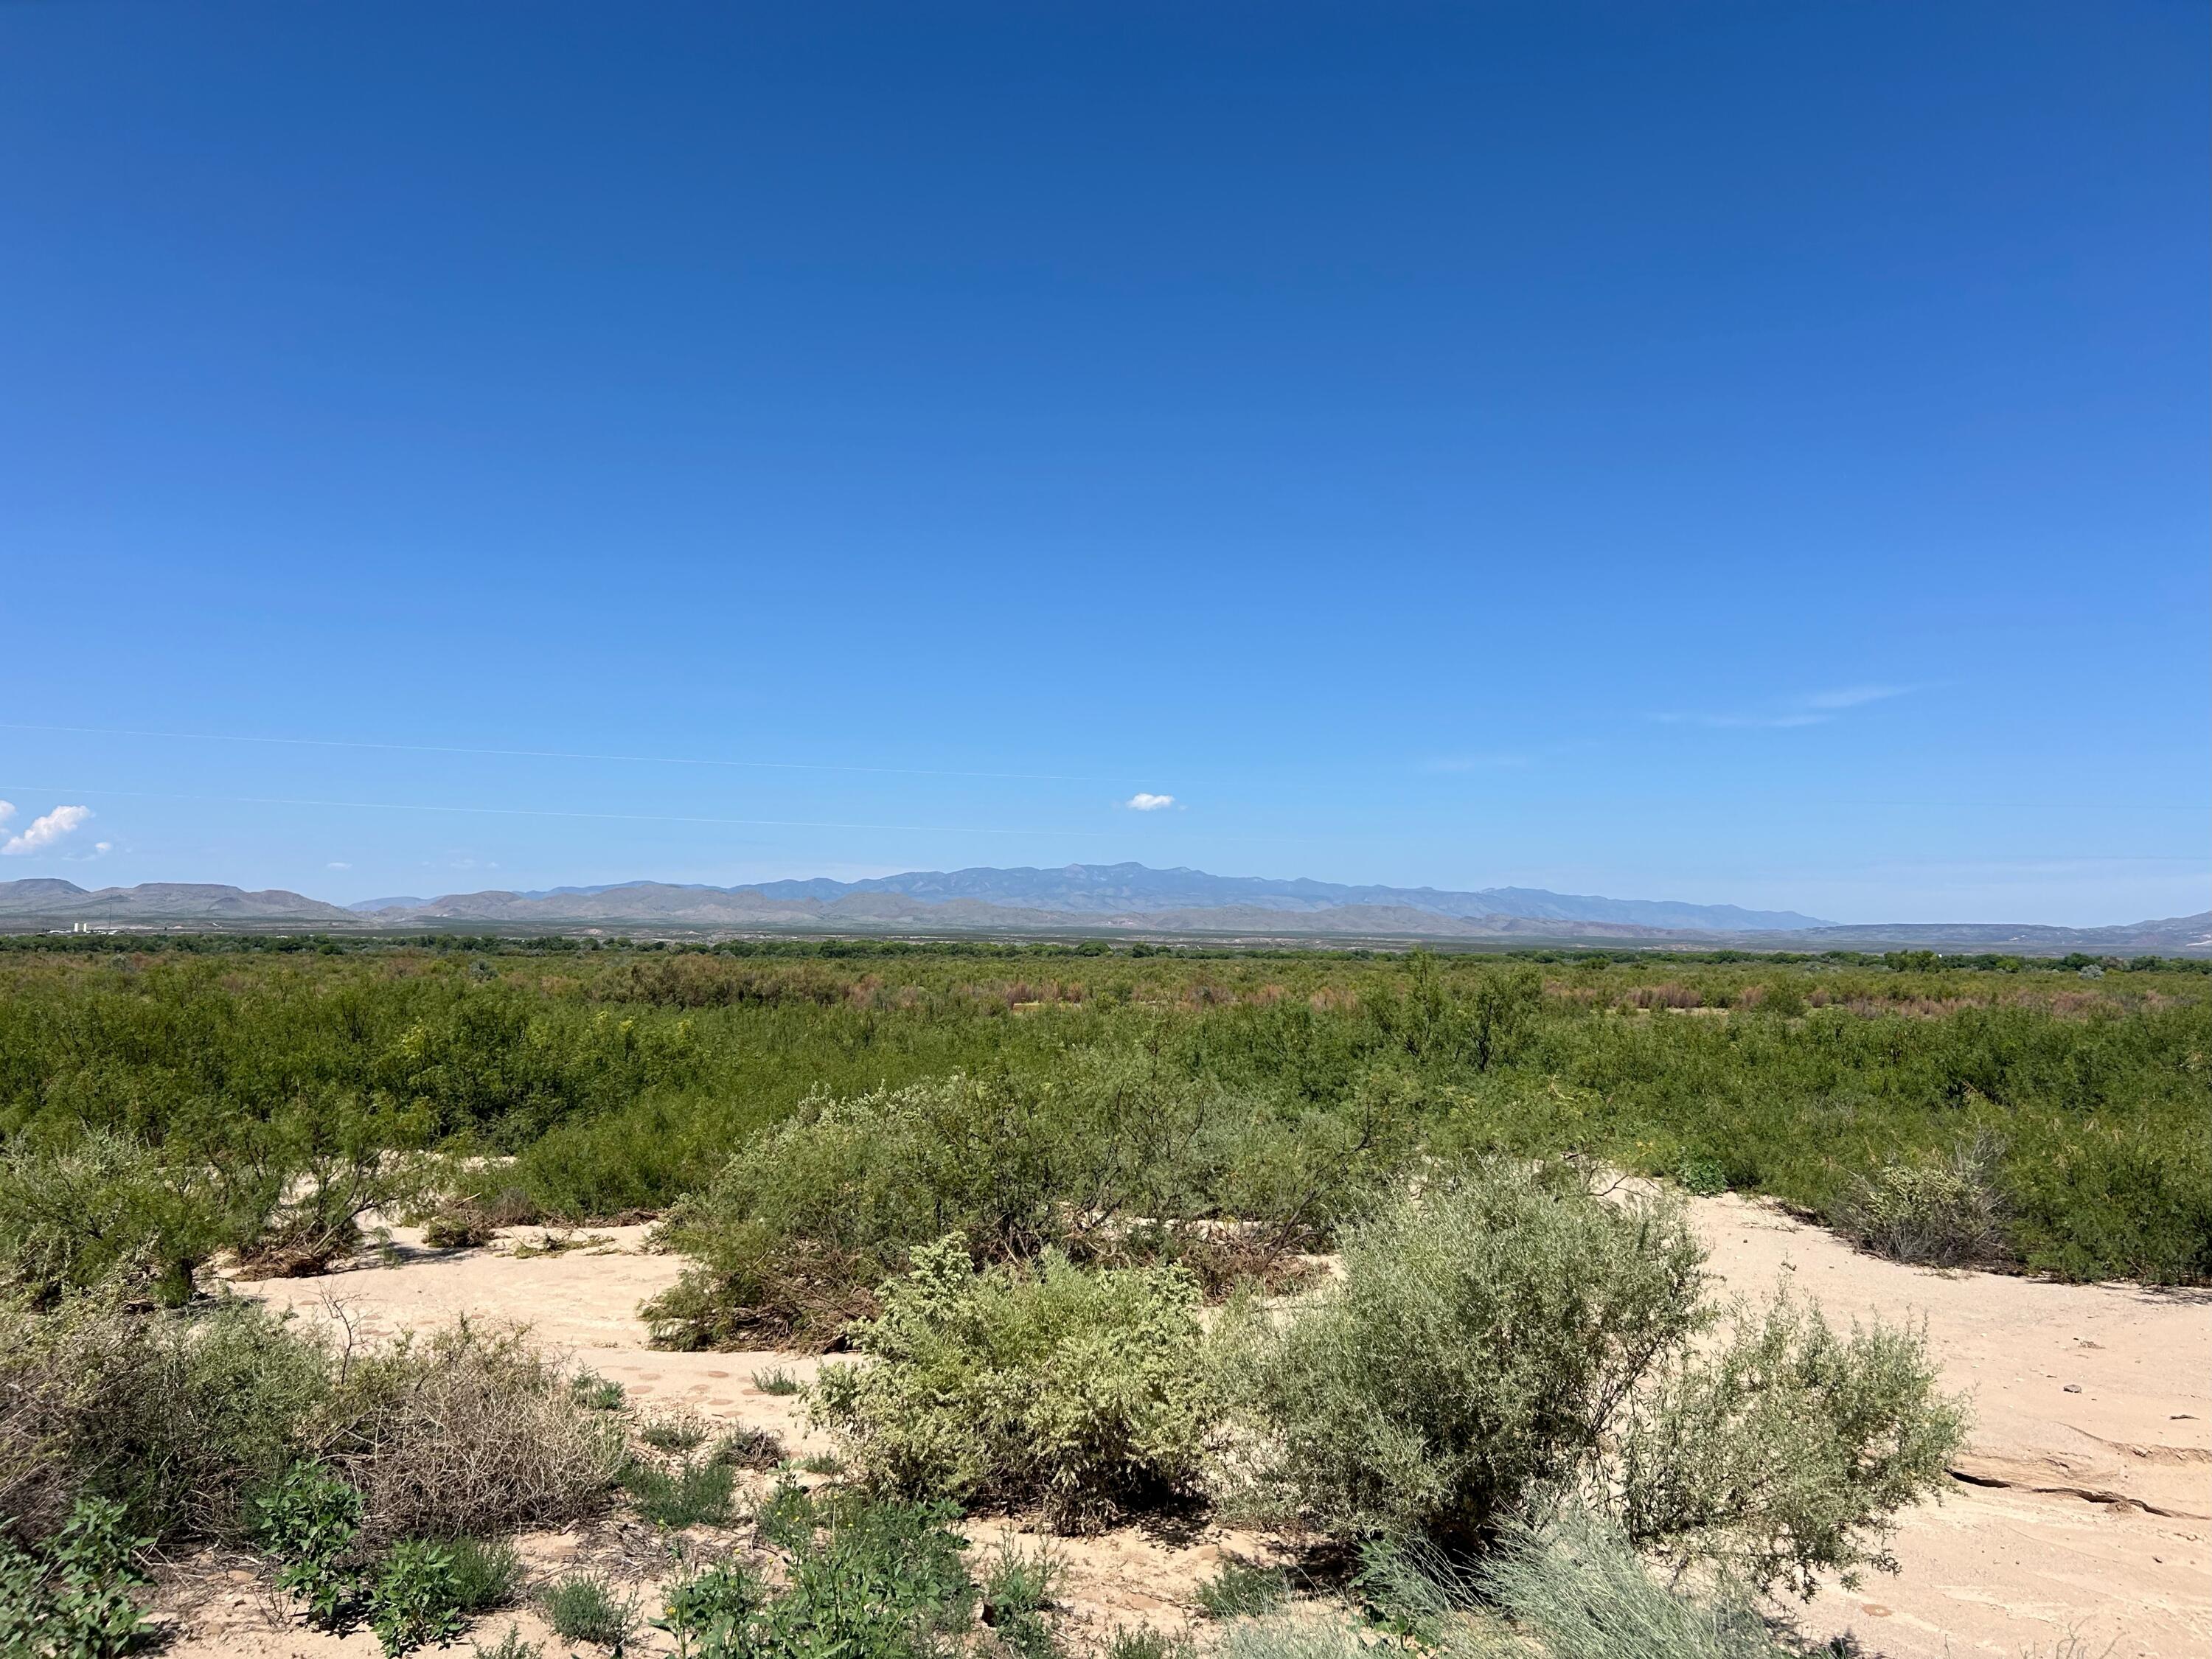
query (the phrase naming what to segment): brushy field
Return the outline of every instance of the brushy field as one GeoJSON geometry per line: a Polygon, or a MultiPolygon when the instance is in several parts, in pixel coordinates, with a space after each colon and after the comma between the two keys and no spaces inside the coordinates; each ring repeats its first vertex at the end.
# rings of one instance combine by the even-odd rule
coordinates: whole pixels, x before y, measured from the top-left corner
{"type": "Polygon", "coordinates": [[[961,1074],[1036,1103],[1087,1075],[1201,1124],[1212,1164],[1143,1200],[1180,1213],[1279,1220],[1302,1201],[1324,1223],[1358,1196],[1310,1188],[1479,1154],[1580,1154],[1698,1189],[1765,1193],[1899,1255],[2180,1284],[2212,1279],[2212,981],[2193,963],[1954,966],[1916,953],[1885,962],[1145,952],[1060,947],[423,945],[272,950],[264,942],[174,951],[14,949],[0,957],[0,1244],[52,1284],[70,1277],[72,1254],[136,1246],[72,1238],[55,1209],[132,1206],[179,1263],[228,1245],[295,1272],[349,1243],[353,1212],[397,1200],[394,1150],[501,1160],[480,1199],[509,1218],[593,1219],[663,1210],[706,1187],[732,1153],[817,1096],[837,1101],[961,1074]]]}
{"type": "MultiPolygon", "coordinates": [[[[155,1552],[210,1542],[254,1551],[295,1616],[334,1632],[365,1626],[396,1659],[532,1594],[562,1640],[616,1649],[647,1616],[637,1588],[580,1575],[527,1589],[510,1536],[626,1508],[683,1563],[651,1622],[699,1659],[793,1659],[848,1650],[883,1659],[1073,1659],[1046,1554],[969,1567],[963,1513],[1026,1514],[1068,1532],[1155,1517],[1248,1519],[1302,1549],[1303,1610],[1286,1617],[1281,1575],[1237,1567],[1198,1595],[1235,1659],[1370,1652],[1779,1659],[1765,1600],[1887,1565],[1897,1514],[1939,1489],[1968,1420],[1911,1330],[1831,1327],[1808,1305],[1716,1302],[1675,1188],[1771,1192],[1895,1257],[2169,1282],[2212,1279],[2212,979],[2190,964],[1185,952],[1032,946],[208,944],[144,951],[27,940],[0,957],[0,1651],[104,1656],[143,1645],[143,1576],[155,1552]],[[202,1267],[225,1255],[244,1276],[315,1273],[363,1247],[373,1218],[417,1219],[434,1248],[479,1245],[502,1224],[641,1214],[690,1265],[643,1313],[664,1345],[848,1350],[804,1392],[839,1455],[792,1466],[772,1435],[644,1415],[511,1333],[463,1326],[358,1352],[216,1293],[202,1267]],[[1617,1167],[1666,1178],[1654,1194],[1614,1191],[1617,1167]],[[1339,1251],[1342,1273],[1317,1279],[1304,1253],[1339,1251]]],[[[1091,1659],[1170,1659],[1189,1647],[1144,1630],[1090,1642],[1091,1659]]]]}

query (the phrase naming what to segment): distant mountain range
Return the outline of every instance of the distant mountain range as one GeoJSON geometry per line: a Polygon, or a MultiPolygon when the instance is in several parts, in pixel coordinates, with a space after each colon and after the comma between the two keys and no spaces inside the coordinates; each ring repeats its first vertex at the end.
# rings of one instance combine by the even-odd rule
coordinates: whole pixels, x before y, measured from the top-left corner
{"type": "Polygon", "coordinates": [[[1499,888],[1466,891],[1237,877],[1131,864],[915,872],[849,883],[821,878],[722,887],[650,882],[365,900],[344,908],[282,890],[250,892],[222,884],[153,884],[90,891],[63,879],[37,878],[0,884],[0,927],[304,927],[321,931],[483,926],[546,931],[654,930],[1061,933],[1107,930],[1138,936],[1203,935],[1253,939],[1315,938],[1618,942],[1705,948],[1729,944],[1770,949],[1918,948],[2049,953],[2212,953],[2212,914],[2088,929],[1985,923],[1837,926],[1799,913],[1499,888]]]}

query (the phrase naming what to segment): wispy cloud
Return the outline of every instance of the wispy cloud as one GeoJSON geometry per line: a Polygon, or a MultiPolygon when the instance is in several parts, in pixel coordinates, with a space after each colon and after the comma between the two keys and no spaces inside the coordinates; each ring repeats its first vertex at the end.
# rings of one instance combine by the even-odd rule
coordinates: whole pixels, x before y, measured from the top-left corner
{"type": "MultiPolygon", "coordinates": [[[[94,816],[90,808],[81,805],[64,805],[33,820],[25,830],[0,843],[0,855],[23,855],[39,853],[58,843],[94,816]]],[[[13,805],[7,804],[7,811],[0,815],[0,820],[14,815],[13,805]]]]}
{"type": "Polygon", "coordinates": [[[1175,797],[1170,794],[1139,792],[1121,804],[1126,809],[1144,812],[1155,811],[1174,808],[1177,804],[1175,797]]]}
{"type": "Polygon", "coordinates": [[[1660,723],[1693,726],[1713,729],[1791,729],[1828,724],[1847,711],[1913,693],[1925,688],[1910,685],[1863,684],[1800,694],[1763,709],[1711,712],[1657,712],[1649,717],[1660,723]]]}
{"type": "Polygon", "coordinates": [[[350,862],[334,860],[327,863],[325,867],[330,870],[336,871],[349,871],[352,867],[350,862]]]}

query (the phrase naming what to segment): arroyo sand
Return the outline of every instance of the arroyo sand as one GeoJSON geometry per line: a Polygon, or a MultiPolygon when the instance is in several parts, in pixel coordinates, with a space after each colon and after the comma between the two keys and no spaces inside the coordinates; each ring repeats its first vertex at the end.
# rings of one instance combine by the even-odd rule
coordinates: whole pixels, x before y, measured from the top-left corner
{"type": "MultiPolygon", "coordinates": [[[[1856,1592],[1832,1586],[1796,1615],[1808,1637],[1850,1633],[1869,1659],[1960,1659],[2077,1654],[2081,1659],[2193,1659],[2212,1649],[2212,1296],[2119,1285],[2065,1285],[1997,1275],[1925,1272],[1868,1256],[1761,1202],[1729,1196],[1692,1201],[1692,1215],[1728,1292],[1759,1296],[1784,1283],[1844,1324],[1855,1318],[1923,1322],[1948,1385],[1972,1394],[1977,1423],[1942,1500],[1907,1513],[1896,1543],[1899,1574],[1869,1574],[1856,1592]]],[[[398,1266],[368,1265],[321,1279],[240,1285],[241,1291],[318,1319],[343,1315],[365,1337],[431,1326],[466,1313],[528,1323],[539,1339],[624,1387],[633,1402],[776,1429],[799,1455],[817,1449],[789,1397],[763,1394],[752,1373],[774,1365],[810,1377],[816,1362],[774,1354],[682,1354],[649,1351],[635,1307],[675,1279],[681,1259],[644,1253],[642,1228],[608,1228],[587,1236],[605,1243],[522,1259],[507,1253],[527,1228],[489,1249],[428,1252],[410,1230],[396,1230],[398,1266]]],[[[1228,1555],[1265,1556],[1265,1540],[1219,1531],[1176,1541],[1127,1530],[1054,1545],[1071,1569],[1066,1600],[1097,1631],[1139,1622],[1178,1628],[1189,1622],[1193,1588],[1228,1555]]],[[[341,1641],[286,1626],[242,1565],[204,1561],[167,1603],[179,1622],[177,1656],[374,1655],[366,1631],[341,1641]]],[[[651,1547],[599,1528],[524,1540],[531,1565],[645,1564],[651,1547]]],[[[475,1635],[489,1645],[514,1621],[554,1656],[564,1651],[532,1611],[488,1619],[475,1635]]],[[[1004,1529],[987,1521],[973,1529],[987,1543],[1004,1529]]]]}

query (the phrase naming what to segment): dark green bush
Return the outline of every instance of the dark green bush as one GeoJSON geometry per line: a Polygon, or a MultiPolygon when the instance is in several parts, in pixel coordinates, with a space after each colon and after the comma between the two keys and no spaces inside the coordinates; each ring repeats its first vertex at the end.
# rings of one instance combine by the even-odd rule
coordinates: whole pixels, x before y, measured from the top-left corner
{"type": "Polygon", "coordinates": [[[618,1648],[635,1629],[638,1620],[636,1594],[618,1592],[607,1577],[586,1573],[567,1576],[547,1588],[543,1601],[548,1621],[562,1641],[590,1643],[611,1649],[618,1648]]]}
{"type": "Polygon", "coordinates": [[[110,1659],[131,1648],[144,1626],[144,1616],[131,1592],[147,1582],[136,1565],[136,1556],[155,1540],[130,1534],[123,1506],[98,1498],[78,1498],[59,1530],[33,1552],[0,1539],[0,1654],[40,1659],[110,1659]]]}
{"type": "Polygon", "coordinates": [[[463,1586],[450,1547],[416,1539],[394,1544],[377,1570],[368,1601],[368,1621],[386,1655],[396,1659],[428,1644],[447,1644],[465,1630],[463,1586]]]}

